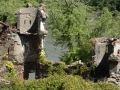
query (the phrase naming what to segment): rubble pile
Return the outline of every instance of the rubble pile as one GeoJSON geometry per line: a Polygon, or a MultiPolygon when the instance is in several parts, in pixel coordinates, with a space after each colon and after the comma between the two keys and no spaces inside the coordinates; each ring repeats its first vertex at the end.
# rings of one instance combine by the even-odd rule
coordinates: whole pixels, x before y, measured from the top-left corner
{"type": "Polygon", "coordinates": [[[118,74],[112,73],[108,79],[106,80],[109,82],[111,82],[119,86],[120,86],[120,74],[118,74]]]}

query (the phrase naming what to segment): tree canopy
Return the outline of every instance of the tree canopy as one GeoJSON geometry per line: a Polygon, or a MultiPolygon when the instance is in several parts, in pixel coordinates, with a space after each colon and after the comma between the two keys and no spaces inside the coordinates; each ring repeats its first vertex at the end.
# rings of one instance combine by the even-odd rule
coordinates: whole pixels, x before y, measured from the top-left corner
{"type": "MultiPolygon", "coordinates": [[[[90,60],[91,60],[92,53],[92,49],[90,46],[89,40],[92,38],[101,37],[113,37],[117,38],[120,36],[119,33],[119,23],[120,25],[119,18],[120,14],[117,8],[116,2],[112,3],[115,5],[112,5],[110,6],[111,1],[106,2],[106,1],[104,0],[100,1],[86,0],[88,1],[76,0],[61,0],[63,1],[56,0],[52,0],[52,3],[50,4],[49,0],[46,0],[43,2],[47,4],[49,9],[48,12],[50,17],[48,21],[49,27],[52,30],[53,36],[55,39],[56,46],[58,44],[64,45],[63,46],[68,48],[70,50],[66,53],[65,53],[61,60],[67,62],[65,63],[70,63],[75,61],[77,60],[81,60],[85,62],[87,62],[90,60]],[[110,9],[113,7],[114,6],[114,9],[110,9]],[[108,5],[106,7],[105,3],[108,5]]],[[[117,4],[119,4],[118,2],[117,4]]]]}
{"type": "Polygon", "coordinates": [[[28,4],[26,3],[32,3],[34,7],[35,6],[38,6],[39,5],[37,1],[33,0],[32,1],[30,0],[1,0],[0,3],[0,12],[1,10],[0,15],[0,20],[4,22],[12,24],[13,23],[15,23],[15,16],[14,18],[15,11],[18,11],[16,10],[22,7],[24,7],[28,4]]]}

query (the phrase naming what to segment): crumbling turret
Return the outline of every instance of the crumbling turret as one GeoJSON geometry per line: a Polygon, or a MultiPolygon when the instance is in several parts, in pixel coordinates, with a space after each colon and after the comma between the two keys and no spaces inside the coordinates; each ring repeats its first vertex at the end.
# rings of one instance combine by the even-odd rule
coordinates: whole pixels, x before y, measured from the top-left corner
{"type": "MultiPolygon", "coordinates": [[[[48,32],[46,31],[44,25],[46,17],[47,19],[47,13],[45,19],[45,14],[44,17],[43,16],[42,14],[43,10],[41,9],[32,7],[32,4],[28,4],[26,8],[21,8],[17,10],[15,14],[16,20],[17,21],[15,25],[6,25],[5,23],[1,22],[0,23],[0,58],[2,58],[4,54],[8,55],[8,57],[7,59],[12,61],[13,59],[15,60],[14,64],[16,69],[19,69],[19,73],[20,71],[22,76],[23,73],[24,79],[28,79],[29,78],[29,74],[31,71],[31,70],[35,71],[36,75],[36,76],[34,77],[39,78],[38,71],[39,73],[39,67],[40,67],[38,63],[37,62],[39,56],[43,49],[44,44],[43,44],[44,39],[48,32]]],[[[43,7],[42,5],[41,7],[43,7]]],[[[43,12],[45,13],[45,11],[43,12]]]]}

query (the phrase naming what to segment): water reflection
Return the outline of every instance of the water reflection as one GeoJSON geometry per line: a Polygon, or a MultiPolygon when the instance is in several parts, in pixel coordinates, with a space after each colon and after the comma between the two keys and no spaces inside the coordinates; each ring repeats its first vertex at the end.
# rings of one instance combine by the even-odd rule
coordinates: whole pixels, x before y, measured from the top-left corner
{"type": "Polygon", "coordinates": [[[47,54],[46,57],[48,60],[52,60],[56,62],[57,61],[59,61],[59,57],[62,56],[65,51],[67,51],[67,49],[64,49],[60,46],[54,46],[53,43],[54,45],[53,39],[51,35],[51,31],[49,31],[49,32],[45,39],[44,46],[46,53],[47,54]]]}

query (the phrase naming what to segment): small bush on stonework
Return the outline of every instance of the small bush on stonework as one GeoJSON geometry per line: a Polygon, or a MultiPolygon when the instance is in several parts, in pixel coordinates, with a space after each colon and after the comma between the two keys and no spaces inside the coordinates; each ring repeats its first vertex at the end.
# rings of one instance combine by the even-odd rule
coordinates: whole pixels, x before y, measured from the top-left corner
{"type": "Polygon", "coordinates": [[[5,79],[6,78],[7,79],[11,79],[16,77],[17,75],[17,71],[13,70],[11,71],[6,73],[5,79]]]}
{"type": "Polygon", "coordinates": [[[61,75],[65,74],[65,71],[64,71],[66,67],[66,64],[64,63],[60,63],[58,66],[54,67],[54,73],[59,74],[57,75],[61,75]]]}
{"type": "Polygon", "coordinates": [[[8,71],[12,71],[13,68],[14,70],[14,64],[10,61],[5,61],[4,63],[7,68],[8,71]]]}
{"type": "Polygon", "coordinates": [[[47,67],[48,76],[51,75],[52,75],[53,69],[53,65],[51,61],[46,61],[45,64],[48,68],[47,67]]]}
{"type": "Polygon", "coordinates": [[[39,63],[44,63],[45,61],[45,54],[43,53],[41,53],[38,59],[38,63],[41,64],[39,63]]]}
{"type": "Polygon", "coordinates": [[[91,71],[95,68],[95,65],[91,63],[87,64],[83,64],[82,66],[77,65],[76,67],[78,68],[74,69],[72,73],[75,75],[80,75],[84,78],[89,78],[90,76],[91,71]]]}

